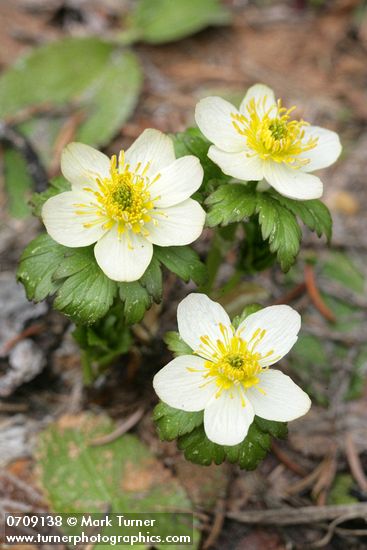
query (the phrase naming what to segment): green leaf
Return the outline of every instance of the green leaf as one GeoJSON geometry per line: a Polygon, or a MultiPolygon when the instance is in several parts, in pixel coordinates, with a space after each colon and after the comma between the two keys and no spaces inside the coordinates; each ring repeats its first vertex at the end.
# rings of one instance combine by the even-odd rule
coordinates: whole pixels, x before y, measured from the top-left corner
{"type": "Polygon", "coordinates": [[[321,405],[327,405],[328,401],[328,390],[332,374],[331,361],[324,343],[315,336],[307,334],[300,334],[296,343],[292,349],[289,358],[290,367],[301,383],[302,388],[309,394],[312,400],[321,405]]]}
{"type": "Polygon", "coordinates": [[[336,475],[331,489],[328,498],[327,503],[330,505],[343,505],[354,504],[359,502],[358,498],[352,495],[352,492],[355,487],[355,482],[350,474],[341,473],[336,475]]]}
{"type": "Polygon", "coordinates": [[[157,303],[161,302],[163,289],[162,274],[160,264],[158,260],[154,257],[153,257],[150,264],[140,280],[141,285],[146,289],[148,293],[153,299],[157,303]]]}
{"type": "Polygon", "coordinates": [[[344,253],[336,251],[331,251],[322,267],[322,275],[339,282],[345,287],[359,294],[363,293],[365,285],[365,280],[363,274],[349,257],[344,253]]]}
{"type": "Polygon", "coordinates": [[[208,158],[208,151],[211,144],[204,136],[198,128],[189,128],[184,132],[175,134],[173,137],[176,157],[180,157],[188,155],[194,155],[199,159],[204,171],[203,185],[206,186],[207,183],[213,180],[228,180],[228,177],[224,175],[220,168],[212,161],[208,158]]]}
{"type": "Polygon", "coordinates": [[[263,308],[264,307],[258,304],[248,304],[243,310],[241,314],[234,317],[232,321],[232,325],[236,330],[240,324],[250,315],[254,313],[255,313],[263,308]]]}
{"type": "Polygon", "coordinates": [[[220,464],[226,460],[232,463],[238,463],[241,468],[249,470],[254,469],[265,456],[270,447],[270,437],[284,438],[287,434],[287,427],[285,423],[269,421],[256,417],[250,428],[247,436],[243,442],[234,446],[224,446],[213,443],[206,436],[203,425],[203,411],[195,412],[188,412],[176,409],[161,402],[155,408],[153,417],[157,428],[158,433],[161,439],[170,441],[177,438],[179,449],[183,450],[186,459],[197,464],[206,465],[213,463],[220,464]]]}
{"type": "Polygon", "coordinates": [[[230,19],[230,13],[220,4],[219,0],[187,0],[183,1],[169,0],[137,0],[135,9],[127,20],[126,38],[122,34],[122,39],[142,40],[148,43],[156,44],[165,43],[181,39],[194,33],[210,25],[223,25],[229,23],[230,19]]]}
{"type": "Polygon", "coordinates": [[[14,114],[22,108],[45,103],[57,105],[72,104],[85,111],[87,115],[77,132],[77,139],[96,145],[106,145],[134,110],[142,81],[141,70],[134,54],[117,49],[115,44],[92,37],[87,38],[67,38],[41,46],[17,61],[17,63],[3,73],[0,79],[0,118],[14,114]]]}
{"type": "Polygon", "coordinates": [[[245,227],[247,240],[242,244],[240,264],[246,271],[254,269],[259,270],[266,268],[273,260],[271,254],[275,253],[283,271],[287,271],[294,262],[299,250],[302,234],[297,221],[297,217],[306,225],[320,236],[324,233],[329,241],[331,237],[332,223],[330,214],[326,206],[318,200],[300,201],[289,199],[272,190],[261,192],[256,191],[256,182],[250,182],[246,184],[223,184],[210,194],[206,201],[210,208],[207,217],[207,224],[211,227],[241,222],[250,218],[246,223],[245,227]],[[262,239],[268,243],[268,247],[258,242],[258,233],[253,223],[259,223],[261,230],[262,239]],[[254,215],[258,215],[258,222],[254,221],[254,215]]]}
{"type": "Polygon", "coordinates": [[[132,342],[132,338],[129,328],[125,324],[123,316],[121,314],[122,306],[120,302],[109,310],[105,317],[99,320],[93,326],[78,325],[73,333],[73,336],[83,351],[82,359],[87,365],[89,374],[93,372],[95,379],[102,369],[107,366],[117,357],[128,352],[132,342]]]}
{"type": "Polygon", "coordinates": [[[121,299],[124,303],[124,315],[126,324],[130,325],[138,322],[143,318],[146,311],[152,304],[152,300],[147,290],[138,281],[131,282],[119,283],[119,294],[121,299]]]}
{"type": "Polygon", "coordinates": [[[184,451],[184,455],[186,459],[196,464],[205,465],[211,465],[213,462],[218,465],[224,462],[226,457],[225,448],[210,441],[206,436],[203,426],[199,426],[188,434],[184,435],[179,439],[178,444],[179,449],[184,451]]]}
{"type": "Polygon", "coordinates": [[[227,460],[231,463],[237,463],[241,469],[252,470],[256,468],[266,455],[270,447],[270,436],[267,431],[263,431],[256,421],[251,425],[247,436],[243,442],[234,446],[222,446],[214,443],[209,440],[206,435],[203,426],[198,427],[189,433],[179,438],[178,443],[178,447],[184,451],[185,458],[190,461],[200,465],[220,464],[227,460]]]}
{"type": "Polygon", "coordinates": [[[126,51],[117,50],[112,52],[108,62],[91,86],[81,97],[80,101],[86,104],[86,119],[77,132],[76,139],[84,143],[101,146],[109,143],[112,137],[118,133],[124,123],[130,116],[136,107],[143,79],[141,69],[134,54],[126,51]]]}
{"type": "Polygon", "coordinates": [[[178,332],[174,331],[170,331],[165,334],[164,338],[164,342],[165,342],[169,350],[173,353],[175,357],[182,355],[192,355],[193,351],[189,345],[182,339],[178,332]]]}
{"type": "Polygon", "coordinates": [[[267,420],[256,416],[255,418],[255,422],[260,430],[270,435],[275,438],[283,439],[287,437],[288,431],[287,424],[284,422],[280,422],[267,420]]]}
{"type": "Polygon", "coordinates": [[[181,246],[161,247],[155,246],[154,251],[155,257],[171,271],[187,282],[191,279],[198,285],[203,285],[207,277],[207,273],[206,266],[201,261],[197,253],[193,249],[188,246],[181,246]]]}
{"type": "MultiPolygon", "coordinates": [[[[109,418],[103,415],[82,414],[84,415],[61,417],[58,423],[52,424],[40,434],[36,455],[38,484],[43,490],[53,513],[98,513],[106,512],[107,507],[112,514],[124,512],[135,513],[192,511],[192,505],[181,485],[162,465],[149,450],[136,436],[127,434],[101,446],[92,446],[90,442],[115,430],[116,426],[109,418]]],[[[159,521],[160,535],[164,538],[172,529],[172,519],[167,515],[167,524],[163,519],[159,521]]],[[[175,534],[192,534],[190,527],[179,525],[175,534]]],[[[102,529],[102,534],[108,534],[108,529],[102,529]]],[[[157,548],[164,550],[165,546],[158,545],[157,548]]],[[[148,547],[142,543],[139,548],[148,547]]],[[[195,529],[194,537],[199,538],[195,529]]],[[[198,548],[195,542],[192,548],[198,548]]]]}
{"type": "Polygon", "coordinates": [[[211,227],[218,225],[227,225],[233,223],[242,221],[254,214],[257,206],[258,196],[252,185],[238,184],[223,184],[207,198],[206,203],[211,207],[207,217],[207,224],[211,227]]]}
{"type": "Polygon", "coordinates": [[[239,250],[238,264],[242,271],[246,273],[255,273],[259,271],[262,271],[273,265],[276,260],[276,255],[270,251],[269,242],[263,239],[260,225],[255,215],[246,222],[243,225],[245,233],[245,239],[240,243],[239,250]]]}
{"type": "Polygon", "coordinates": [[[203,411],[190,413],[177,409],[173,408],[161,401],[155,408],[153,413],[153,417],[160,439],[171,441],[179,437],[192,431],[203,423],[203,411]]]}
{"type": "Polygon", "coordinates": [[[22,254],[17,272],[17,279],[24,285],[28,299],[38,302],[45,299],[46,297],[54,294],[60,285],[60,283],[53,280],[53,274],[63,260],[66,248],[52,240],[47,234],[42,234],[32,241],[25,249],[22,254]]]}
{"type": "Polygon", "coordinates": [[[30,213],[30,209],[28,201],[32,188],[32,180],[28,172],[27,166],[22,156],[16,151],[12,149],[4,149],[3,155],[4,163],[5,187],[8,199],[8,208],[11,215],[16,218],[26,218],[30,213]]]}
{"type": "Polygon", "coordinates": [[[71,249],[58,244],[46,234],[42,234],[30,243],[23,252],[17,273],[18,280],[22,282],[26,290],[28,299],[38,301],[55,294],[54,307],[78,323],[87,324],[92,324],[105,315],[111,305],[116,292],[116,283],[107,278],[97,264],[91,247],[71,249]]]}
{"type": "Polygon", "coordinates": [[[60,266],[54,273],[54,279],[59,280],[66,279],[58,289],[54,303],[54,307],[68,316],[72,318],[75,322],[85,324],[92,324],[105,315],[112,304],[117,288],[116,283],[108,278],[99,267],[95,260],[92,246],[78,249],[68,250],[67,254],[60,266]]]}
{"type": "Polygon", "coordinates": [[[299,201],[285,197],[273,190],[270,192],[275,196],[277,200],[295,215],[299,217],[302,221],[311,231],[315,231],[319,238],[324,234],[326,237],[328,242],[330,242],[332,235],[332,219],[328,208],[320,200],[316,200],[299,201]]]}
{"type": "Polygon", "coordinates": [[[261,228],[263,239],[269,241],[270,252],[275,253],[283,271],[288,271],[294,262],[299,250],[301,238],[302,234],[294,214],[285,208],[268,193],[258,193],[256,210],[261,228]]]}
{"type": "Polygon", "coordinates": [[[39,193],[34,193],[31,198],[31,204],[33,208],[33,212],[36,217],[41,217],[42,208],[44,203],[51,197],[63,192],[69,191],[71,189],[71,185],[64,177],[60,176],[52,179],[49,186],[45,192],[39,193]]]}

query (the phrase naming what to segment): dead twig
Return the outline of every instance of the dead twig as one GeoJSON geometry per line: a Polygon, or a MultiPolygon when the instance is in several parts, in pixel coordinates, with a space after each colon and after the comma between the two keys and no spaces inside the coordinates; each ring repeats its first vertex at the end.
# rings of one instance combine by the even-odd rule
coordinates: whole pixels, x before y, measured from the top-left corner
{"type": "Polygon", "coordinates": [[[315,276],[313,266],[307,263],[304,268],[305,283],[307,291],[309,295],[311,300],[315,306],[324,318],[331,322],[335,322],[336,320],[334,313],[332,312],[324,302],[320,294],[316,284],[315,276]]]}
{"type": "Polygon", "coordinates": [[[214,546],[222,530],[225,518],[225,510],[226,508],[224,499],[219,499],[216,508],[213,522],[208,536],[203,544],[203,550],[206,550],[214,546]]]}
{"type": "Polygon", "coordinates": [[[309,506],[296,508],[286,507],[277,509],[235,512],[227,512],[226,516],[231,519],[247,524],[278,525],[297,525],[314,523],[318,523],[348,516],[348,519],[356,519],[358,518],[367,519],[367,503],[355,503],[357,504],[343,505],[315,506],[309,506]]]}
{"type": "Polygon", "coordinates": [[[362,492],[367,493],[367,479],[364,473],[355,445],[352,435],[348,433],[345,439],[345,448],[346,456],[352,474],[362,492]]]}
{"type": "Polygon", "coordinates": [[[144,408],[139,408],[130,416],[124,421],[112,432],[103,436],[90,441],[88,446],[101,446],[112,442],[127,432],[139,422],[142,417],[144,413],[144,408]]]}
{"type": "Polygon", "coordinates": [[[15,336],[6,342],[4,344],[0,352],[0,357],[6,356],[16,344],[28,337],[33,336],[40,333],[45,327],[44,323],[36,323],[31,325],[15,336]]]}
{"type": "MultiPolygon", "coordinates": [[[[331,540],[336,532],[340,534],[352,536],[352,532],[348,533],[348,529],[342,529],[338,530],[337,527],[340,524],[346,521],[356,519],[356,516],[352,513],[350,514],[346,514],[342,516],[337,518],[330,523],[328,527],[327,533],[319,540],[314,542],[308,546],[311,548],[321,548],[327,545],[331,540]]],[[[356,536],[355,531],[358,531],[358,536],[366,536],[367,530],[354,530],[353,536],[356,536]]]]}
{"type": "Polygon", "coordinates": [[[56,105],[51,102],[46,102],[36,105],[31,105],[24,108],[11,115],[3,117],[4,122],[8,125],[14,126],[22,123],[34,117],[39,116],[46,116],[48,115],[53,117],[60,116],[65,116],[69,114],[73,107],[69,105],[67,106],[60,106],[56,105]]]}
{"type": "Polygon", "coordinates": [[[51,178],[57,175],[59,171],[60,162],[62,151],[67,144],[73,141],[76,132],[85,115],[84,111],[78,111],[71,115],[62,127],[56,139],[53,149],[53,157],[51,165],[49,169],[49,174],[51,178]]]}
{"type": "Polygon", "coordinates": [[[12,412],[10,413],[19,412],[25,412],[29,410],[29,405],[26,403],[6,403],[2,402],[4,403],[0,403],[0,413],[7,412],[12,412]]]}
{"type": "Polygon", "coordinates": [[[294,462],[285,451],[278,446],[279,445],[272,440],[271,447],[272,451],[279,461],[283,464],[290,470],[302,477],[305,477],[307,474],[303,467],[294,462]]]}
{"type": "Polygon", "coordinates": [[[325,458],[316,468],[302,479],[291,485],[286,489],[287,495],[294,495],[298,494],[311,487],[317,481],[321,474],[323,470],[325,463],[325,458]]]}
{"type": "Polygon", "coordinates": [[[287,304],[289,303],[300,296],[304,293],[306,289],[306,285],[305,282],[302,282],[286,293],[274,301],[273,301],[272,305],[287,304]]]}
{"type": "Polygon", "coordinates": [[[327,495],[329,490],[334,480],[336,474],[337,468],[336,451],[331,455],[326,457],[323,463],[323,466],[320,472],[320,474],[312,490],[312,495],[316,500],[317,505],[322,506],[326,505],[327,495]]]}

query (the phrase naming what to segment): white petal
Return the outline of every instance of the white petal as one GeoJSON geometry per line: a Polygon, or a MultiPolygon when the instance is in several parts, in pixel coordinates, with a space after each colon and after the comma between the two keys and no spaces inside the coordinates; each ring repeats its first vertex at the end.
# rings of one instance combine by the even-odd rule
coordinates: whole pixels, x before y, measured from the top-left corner
{"type": "Polygon", "coordinates": [[[155,202],[156,207],[168,207],[182,202],[190,197],[194,192],[198,190],[201,185],[203,178],[203,170],[198,158],[194,156],[185,156],[176,160],[171,164],[160,171],[160,176],[149,188],[152,198],[160,197],[155,202]]]}
{"type": "Polygon", "coordinates": [[[229,153],[221,150],[214,146],[210,146],[208,153],[208,157],[216,164],[220,167],[225,174],[241,180],[250,181],[260,181],[263,177],[263,162],[256,156],[247,156],[247,152],[245,150],[237,153],[229,153]]]}
{"type": "Polygon", "coordinates": [[[287,376],[276,370],[266,370],[259,375],[260,381],[258,385],[260,392],[255,386],[246,391],[246,395],[251,402],[256,415],[267,420],[282,421],[291,421],[307,413],[311,405],[309,396],[287,376]]]}
{"type": "Polygon", "coordinates": [[[76,212],[84,209],[77,205],[84,204],[90,204],[91,196],[89,193],[81,191],[69,191],[52,197],[45,202],[42,209],[42,218],[48,233],[55,241],[65,246],[72,247],[81,247],[90,245],[97,241],[106,231],[102,229],[103,219],[102,222],[96,213],[86,214],[77,214],[76,212]],[[85,227],[84,224],[92,224],[91,227],[85,227]]]}
{"type": "Polygon", "coordinates": [[[213,397],[205,408],[204,413],[204,424],[205,432],[208,438],[215,443],[222,445],[235,445],[241,443],[246,436],[254,418],[254,412],[250,402],[242,400],[238,391],[224,391],[219,397],[213,397]]]}
{"type": "Polygon", "coordinates": [[[187,245],[193,242],[201,235],[205,221],[205,212],[196,200],[189,199],[177,205],[165,208],[160,212],[157,208],[157,213],[153,214],[158,224],[154,225],[151,221],[145,226],[149,233],[148,239],[154,244],[161,246],[187,245]]]}
{"type": "Polygon", "coordinates": [[[318,137],[318,142],[315,148],[302,154],[302,158],[308,159],[311,161],[301,169],[306,172],[309,172],[328,167],[336,161],[340,155],[342,148],[338,134],[332,131],[319,127],[314,126],[304,127],[305,136],[303,141],[306,142],[312,137],[318,137]]]}
{"type": "Polygon", "coordinates": [[[208,402],[216,391],[217,387],[214,381],[207,385],[207,379],[202,377],[208,372],[204,367],[205,362],[202,358],[191,355],[184,355],[176,358],[169,363],[155,375],[153,382],[153,386],[159,398],[168,405],[175,408],[191,412],[203,410],[208,402]],[[188,369],[195,369],[193,371],[188,369]]]}
{"type": "Polygon", "coordinates": [[[175,161],[175,155],[173,143],[171,138],[163,133],[155,129],[146,129],[143,132],[125,153],[126,163],[130,164],[132,170],[136,169],[137,165],[140,165],[140,172],[144,170],[149,162],[149,167],[145,172],[147,176],[151,177],[157,173],[162,169],[175,161]]]}
{"type": "Polygon", "coordinates": [[[264,177],[272,187],[276,189],[281,194],[287,197],[300,200],[304,200],[315,199],[321,197],[323,192],[323,185],[320,179],[316,176],[303,172],[302,170],[289,167],[283,164],[268,161],[263,164],[264,173],[264,177]]]}
{"type": "Polygon", "coordinates": [[[301,317],[294,309],[286,305],[273,305],[265,308],[248,316],[238,327],[236,334],[246,341],[251,342],[255,332],[258,331],[258,336],[253,338],[252,343],[258,340],[260,331],[266,330],[264,335],[253,350],[262,354],[262,356],[269,354],[269,356],[259,361],[262,366],[267,366],[276,362],[282,357],[289,352],[297,340],[297,336],[301,325],[301,317]]]}
{"type": "Polygon", "coordinates": [[[61,170],[65,178],[74,186],[78,188],[88,185],[96,186],[96,178],[109,178],[110,160],[107,156],[95,149],[82,143],[72,142],[63,150],[61,158],[61,170]]]}
{"type": "Polygon", "coordinates": [[[182,300],[178,306],[177,313],[178,326],[179,332],[183,340],[195,351],[198,349],[201,343],[200,336],[208,336],[213,342],[224,339],[219,324],[221,324],[230,330],[231,324],[229,317],[221,305],[213,301],[203,294],[196,293],[192,293],[182,300]]]}
{"type": "Polygon", "coordinates": [[[219,97],[208,97],[203,99],[196,105],[195,114],[195,119],[198,126],[205,137],[219,148],[225,151],[232,152],[241,151],[245,145],[245,138],[238,133],[232,123],[232,114],[239,115],[238,110],[229,102],[219,97]]]}
{"type": "Polygon", "coordinates": [[[141,236],[130,231],[119,235],[116,226],[104,235],[97,243],[94,249],[95,258],[102,271],[111,279],[117,281],[129,282],[137,280],[143,275],[151,260],[153,253],[153,248],[151,243],[141,236]]]}
{"type": "MultiPolygon", "coordinates": [[[[273,90],[267,86],[263,84],[256,84],[249,88],[240,106],[240,112],[244,114],[248,114],[247,109],[249,102],[253,99],[255,100],[257,113],[261,116],[265,114],[271,107],[276,107],[277,105],[273,90]]],[[[276,112],[274,108],[274,114],[276,112]]]]}

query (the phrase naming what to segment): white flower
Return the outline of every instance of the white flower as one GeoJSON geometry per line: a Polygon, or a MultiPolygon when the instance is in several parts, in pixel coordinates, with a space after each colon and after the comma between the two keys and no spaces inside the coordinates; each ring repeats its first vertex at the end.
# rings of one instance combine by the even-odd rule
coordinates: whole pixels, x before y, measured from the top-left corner
{"type": "Polygon", "coordinates": [[[292,120],[291,113],[295,108],[287,109],[283,107],[280,100],[276,101],[273,91],[265,85],[257,84],[249,89],[238,110],[230,103],[219,97],[208,97],[200,101],[196,107],[195,117],[200,130],[214,145],[209,148],[208,157],[219,166],[224,173],[237,179],[248,181],[252,180],[259,181],[264,179],[282,195],[296,199],[315,199],[322,195],[323,185],[319,177],[309,174],[315,170],[327,167],[336,161],[342,151],[338,135],[334,132],[315,126],[310,126],[302,120],[292,120]]]}
{"type": "Polygon", "coordinates": [[[185,245],[196,240],[201,234],[205,219],[205,213],[199,203],[189,198],[202,185],[203,169],[195,156],[186,156],[176,160],[172,141],[169,137],[154,129],[146,129],[125,153],[121,150],[118,161],[115,155],[110,159],[105,155],[89,146],[79,143],[70,143],[63,152],[61,163],[62,173],[72,185],[72,190],[50,198],[43,206],[42,217],[48,233],[57,242],[68,247],[83,247],[95,243],[94,252],[97,263],[109,278],[118,281],[134,281],[141,277],[150,263],[153,253],[153,243],[160,246],[185,245]]]}
{"type": "Polygon", "coordinates": [[[287,305],[270,306],[248,316],[236,330],[232,327],[229,317],[223,308],[203,294],[190,294],[179,304],[177,316],[180,336],[194,350],[194,355],[185,355],[177,357],[156,374],[153,381],[154,388],[160,399],[171,407],[191,412],[204,410],[204,426],[207,437],[213,442],[224,445],[234,445],[243,441],[254,418],[255,414],[264,419],[278,421],[290,421],[307,413],[311,404],[309,397],[290,378],[279,371],[269,368],[289,351],[296,342],[300,326],[300,315],[287,305]]]}

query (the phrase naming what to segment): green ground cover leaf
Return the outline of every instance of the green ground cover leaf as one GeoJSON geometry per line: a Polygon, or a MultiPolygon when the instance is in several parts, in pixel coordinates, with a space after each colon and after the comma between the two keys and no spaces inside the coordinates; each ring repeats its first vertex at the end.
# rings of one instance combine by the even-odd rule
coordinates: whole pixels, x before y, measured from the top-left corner
{"type": "Polygon", "coordinates": [[[116,48],[115,44],[93,37],[85,38],[66,38],[37,48],[19,60],[0,76],[0,118],[13,115],[22,108],[46,103],[57,105],[71,104],[85,112],[85,119],[78,130],[76,139],[98,146],[107,144],[135,108],[142,82],[142,73],[137,60],[133,53],[116,48]]]}
{"type": "MultiPolygon", "coordinates": [[[[74,139],[96,146],[105,146],[119,130],[132,113],[137,103],[143,80],[141,68],[135,55],[118,47],[113,43],[94,37],[67,38],[44,45],[31,51],[0,75],[0,118],[10,117],[26,107],[48,105],[51,109],[50,117],[35,117],[19,125],[19,130],[28,138],[47,167],[52,157],[54,143],[66,119],[66,115],[57,117],[52,114],[52,107],[68,107],[72,111],[80,111],[83,115],[74,139]]],[[[15,216],[23,216],[27,214],[25,192],[30,190],[32,184],[23,161],[16,153],[9,150],[6,154],[6,175],[11,211],[15,216]]]]}
{"type": "MultiPolygon", "coordinates": [[[[37,471],[39,482],[46,495],[52,512],[57,513],[81,513],[106,512],[107,507],[112,513],[159,512],[191,511],[192,505],[183,489],[142,442],[135,435],[125,435],[103,446],[90,446],[91,441],[114,430],[114,423],[104,415],[83,414],[75,417],[67,416],[52,424],[40,434],[37,453],[37,471]]],[[[160,523],[163,537],[168,527],[162,519],[160,523]]],[[[188,526],[182,526],[180,534],[191,534],[188,526]]],[[[175,548],[171,546],[157,546],[158,549],[175,548]]],[[[143,543],[139,548],[147,547],[143,543]]],[[[197,530],[194,535],[198,538],[197,530]]]]}
{"type": "Polygon", "coordinates": [[[8,203],[8,209],[11,215],[16,218],[22,218],[27,217],[30,213],[30,208],[28,201],[30,197],[32,186],[32,180],[28,172],[26,163],[21,155],[17,151],[8,148],[3,151],[4,166],[5,188],[7,193],[8,203]]]}
{"type": "Polygon", "coordinates": [[[138,0],[133,11],[126,20],[127,29],[121,39],[139,40],[153,44],[165,43],[181,39],[209,26],[218,25],[224,25],[230,23],[230,12],[221,4],[219,0],[186,0],[182,1],[172,0],[138,0]]]}

